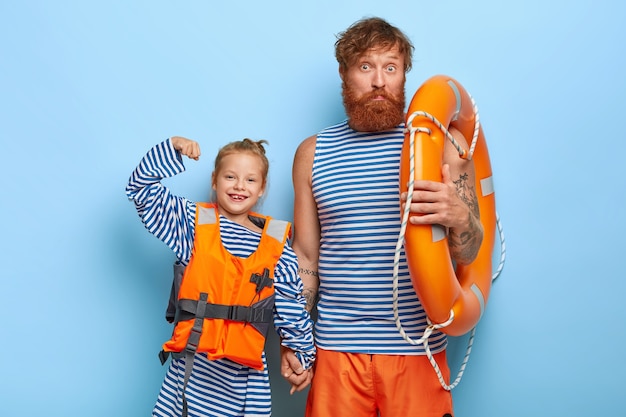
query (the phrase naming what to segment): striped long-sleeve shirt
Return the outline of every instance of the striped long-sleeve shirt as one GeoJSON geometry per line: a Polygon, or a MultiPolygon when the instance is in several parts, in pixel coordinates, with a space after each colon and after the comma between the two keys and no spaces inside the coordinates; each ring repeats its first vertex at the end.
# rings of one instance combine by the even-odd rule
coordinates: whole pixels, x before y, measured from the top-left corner
{"type": "MultiPolygon", "coordinates": [[[[126,190],[127,197],[134,202],[138,214],[148,231],[158,238],[174,251],[178,261],[186,265],[191,257],[194,239],[196,204],[183,197],[174,196],[160,181],[185,171],[181,155],[177,153],[168,139],[149,150],[131,175],[126,190]]],[[[202,355],[196,355],[193,372],[185,393],[189,406],[189,415],[268,415],[271,409],[270,404],[269,378],[266,365],[263,371],[257,371],[227,360],[209,361],[202,355]]],[[[274,325],[285,346],[293,350],[300,361],[306,369],[311,367],[315,357],[311,319],[304,307],[306,302],[302,295],[303,285],[297,273],[297,259],[294,251],[287,243],[275,269],[274,280],[275,292],[274,325]]],[[[179,415],[182,404],[182,383],[184,375],[184,359],[174,359],[171,364],[163,384],[153,414],[160,416],[179,415]]],[[[234,256],[247,257],[257,248],[261,235],[221,216],[220,221],[220,233],[223,245],[234,256]]],[[[266,364],[265,353],[262,360],[266,364]]]]}

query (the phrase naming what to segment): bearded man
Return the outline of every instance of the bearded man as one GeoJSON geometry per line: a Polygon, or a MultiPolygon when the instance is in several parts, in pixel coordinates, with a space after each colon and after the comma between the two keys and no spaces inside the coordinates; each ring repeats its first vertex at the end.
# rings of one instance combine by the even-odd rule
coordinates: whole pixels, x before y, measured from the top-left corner
{"type": "MultiPolygon", "coordinates": [[[[399,190],[399,168],[404,134],[406,73],[411,69],[413,45],[399,29],[379,17],[359,20],[338,36],[335,48],[342,85],[344,105],[348,119],[304,140],[297,149],[293,164],[294,206],[294,233],[293,248],[298,256],[301,275],[310,309],[317,303],[316,341],[318,356],[313,371],[303,371],[292,352],[281,347],[281,372],[296,392],[311,384],[306,407],[306,417],[440,417],[453,415],[452,396],[441,385],[423,347],[409,344],[396,328],[393,310],[393,280],[394,258],[401,220],[399,203],[406,198],[399,190]]],[[[422,215],[409,217],[414,224],[439,224],[447,227],[451,257],[459,264],[472,263],[483,237],[476,206],[474,163],[460,158],[451,143],[445,145],[442,169],[443,182],[416,181],[410,211],[422,215]]],[[[427,325],[426,315],[412,286],[405,257],[402,251],[398,281],[398,311],[405,331],[411,339],[420,339],[427,325]]],[[[446,336],[436,330],[429,339],[429,346],[447,381],[450,375],[446,360],[446,336]]],[[[450,129],[456,140],[467,149],[467,140],[456,130],[450,129]]]]}

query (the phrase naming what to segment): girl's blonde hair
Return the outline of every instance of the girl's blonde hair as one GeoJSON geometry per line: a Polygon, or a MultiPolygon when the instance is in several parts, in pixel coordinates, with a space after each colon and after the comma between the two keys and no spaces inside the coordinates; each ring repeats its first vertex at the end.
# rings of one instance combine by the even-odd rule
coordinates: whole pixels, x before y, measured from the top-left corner
{"type": "Polygon", "coordinates": [[[214,168],[214,173],[219,172],[223,158],[228,155],[238,153],[248,153],[259,157],[262,163],[262,176],[263,184],[266,185],[269,168],[269,162],[266,156],[264,145],[269,143],[265,140],[254,141],[248,138],[245,138],[241,140],[229,143],[221,148],[216,156],[214,168]]]}

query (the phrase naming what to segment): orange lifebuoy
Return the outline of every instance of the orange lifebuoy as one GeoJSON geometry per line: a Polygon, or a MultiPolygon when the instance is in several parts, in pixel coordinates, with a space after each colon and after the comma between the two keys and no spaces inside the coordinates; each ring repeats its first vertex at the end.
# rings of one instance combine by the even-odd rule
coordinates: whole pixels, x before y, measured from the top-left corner
{"type": "MultiPolygon", "coordinates": [[[[480,213],[480,219],[484,232],[483,240],[476,259],[470,265],[460,265],[454,268],[449,252],[446,235],[441,226],[407,224],[404,239],[406,257],[413,285],[430,321],[435,324],[447,322],[451,318],[451,322],[441,329],[444,333],[454,336],[463,335],[476,326],[484,311],[492,284],[492,254],[497,223],[491,165],[482,127],[479,127],[474,149],[470,156],[474,162],[476,178],[475,184],[480,213]]],[[[444,145],[448,139],[441,127],[458,129],[469,142],[474,137],[477,117],[471,97],[457,81],[447,76],[437,75],[426,81],[414,94],[407,113],[407,130],[401,158],[400,191],[405,192],[410,179],[411,134],[413,145],[414,180],[442,181],[441,169],[444,145]],[[423,114],[433,116],[433,120],[423,114]]]]}

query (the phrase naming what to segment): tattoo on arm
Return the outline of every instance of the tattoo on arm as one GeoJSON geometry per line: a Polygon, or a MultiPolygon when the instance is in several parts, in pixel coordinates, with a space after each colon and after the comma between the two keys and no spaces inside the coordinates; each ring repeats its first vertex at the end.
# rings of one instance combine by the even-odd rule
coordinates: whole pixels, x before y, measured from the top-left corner
{"type": "Polygon", "coordinates": [[[468,229],[462,233],[458,234],[451,232],[449,242],[450,247],[458,261],[462,263],[469,263],[473,261],[477,254],[482,240],[480,234],[481,226],[479,221],[480,217],[478,202],[474,185],[468,183],[468,175],[465,173],[460,175],[459,179],[454,182],[457,193],[465,204],[469,207],[468,222],[468,229]]]}
{"type": "Polygon", "coordinates": [[[301,267],[297,269],[299,274],[304,274],[313,276],[317,278],[318,278],[319,275],[317,271],[304,268],[301,267]]]}
{"type": "MultiPolygon", "coordinates": [[[[310,287],[304,287],[302,294],[306,301],[306,307],[305,307],[307,311],[311,312],[315,305],[317,301],[317,289],[310,287]]],[[[301,275],[308,275],[314,277],[315,279],[319,279],[318,271],[305,268],[299,267],[297,272],[301,275]]]]}
{"type": "Polygon", "coordinates": [[[463,173],[465,174],[461,174],[458,180],[454,181],[456,188],[457,193],[460,197],[468,206],[473,214],[478,218],[480,218],[479,208],[475,188],[472,184],[468,184],[468,173],[463,173]]]}
{"type": "Polygon", "coordinates": [[[305,288],[302,293],[306,301],[306,307],[305,307],[307,311],[311,312],[316,303],[317,299],[317,292],[314,290],[310,288],[305,288]]]}

